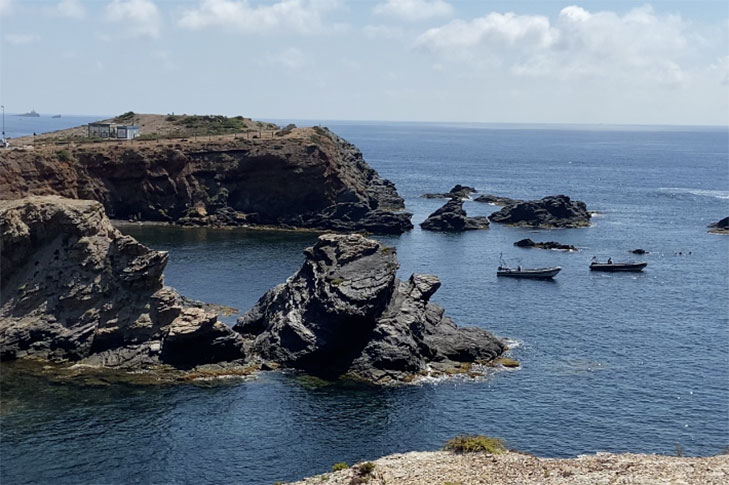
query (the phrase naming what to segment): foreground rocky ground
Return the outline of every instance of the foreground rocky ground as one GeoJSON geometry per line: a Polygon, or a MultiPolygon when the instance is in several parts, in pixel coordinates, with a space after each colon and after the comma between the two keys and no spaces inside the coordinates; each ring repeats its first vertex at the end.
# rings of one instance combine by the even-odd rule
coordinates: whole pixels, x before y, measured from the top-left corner
{"type": "Polygon", "coordinates": [[[374,485],[595,485],[639,485],[721,485],[729,483],[729,454],[710,457],[678,457],[638,454],[617,454],[601,453],[566,459],[537,458],[533,456],[511,452],[502,454],[474,453],[460,454],[442,451],[438,452],[414,452],[387,456],[374,461],[374,469],[364,477],[358,467],[308,478],[295,484],[300,485],[345,485],[363,483],[374,485]]]}

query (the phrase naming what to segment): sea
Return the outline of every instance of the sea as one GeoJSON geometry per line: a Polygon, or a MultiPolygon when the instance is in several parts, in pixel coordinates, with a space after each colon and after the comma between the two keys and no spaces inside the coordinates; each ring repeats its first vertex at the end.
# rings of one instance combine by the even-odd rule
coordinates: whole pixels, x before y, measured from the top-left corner
{"type": "MultiPolygon", "coordinates": [[[[729,237],[707,233],[707,225],[729,215],[729,132],[726,127],[676,127],[357,122],[314,121],[356,144],[376,171],[396,184],[417,227],[401,236],[376,236],[397,249],[402,279],[415,272],[437,274],[443,285],[433,297],[459,325],[480,326],[509,341],[508,356],[521,362],[520,368],[491,372],[479,379],[450,378],[394,388],[324,382],[294,373],[264,372],[251,381],[223,380],[150,387],[99,381],[93,385],[14,376],[3,372],[0,421],[0,483],[7,484],[123,484],[140,483],[179,484],[218,483],[269,484],[326,472],[337,462],[356,463],[394,453],[440,449],[448,439],[464,433],[500,437],[513,449],[544,457],[568,457],[601,451],[703,456],[725,452],[729,445],[729,237]],[[536,230],[492,224],[490,230],[451,234],[424,232],[417,225],[445,201],[420,198],[422,193],[447,191],[459,182],[482,192],[528,200],[561,193],[585,202],[594,215],[589,229],[536,230]],[[529,267],[562,266],[554,281],[503,280],[495,275],[500,260],[529,267]],[[643,273],[600,274],[588,270],[591,257],[646,261],[643,273]],[[514,247],[513,243],[524,238],[576,245],[581,251],[571,253],[514,247]],[[628,252],[639,247],[649,252],[641,257],[628,252]]],[[[315,242],[317,234],[129,225],[122,229],[152,248],[170,252],[164,281],[189,297],[246,311],[268,290],[294,273],[304,261],[303,250],[315,242]]],[[[103,118],[66,118],[25,120],[14,136],[103,118]]],[[[468,200],[463,204],[469,215],[488,215],[500,208],[468,200]]]]}

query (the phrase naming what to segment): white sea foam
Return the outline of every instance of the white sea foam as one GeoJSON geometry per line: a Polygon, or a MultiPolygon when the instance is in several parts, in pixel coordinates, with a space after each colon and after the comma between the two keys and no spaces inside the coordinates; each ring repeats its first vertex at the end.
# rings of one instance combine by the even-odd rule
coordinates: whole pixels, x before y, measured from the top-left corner
{"type": "Polygon", "coordinates": [[[662,193],[680,195],[684,194],[707,197],[722,199],[729,199],[729,192],[722,190],[712,190],[691,188],[675,187],[670,187],[668,188],[662,187],[657,190],[662,193]]]}

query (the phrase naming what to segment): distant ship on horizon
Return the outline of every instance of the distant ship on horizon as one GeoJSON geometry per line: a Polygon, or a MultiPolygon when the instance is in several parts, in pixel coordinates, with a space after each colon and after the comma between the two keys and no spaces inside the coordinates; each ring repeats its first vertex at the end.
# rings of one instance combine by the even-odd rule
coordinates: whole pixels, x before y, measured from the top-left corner
{"type": "Polygon", "coordinates": [[[31,110],[31,111],[27,113],[19,114],[16,116],[27,117],[40,117],[39,112],[38,114],[35,110],[31,110]]]}
{"type": "Polygon", "coordinates": [[[59,114],[57,115],[52,116],[52,118],[61,118],[61,115],[59,114]]]}

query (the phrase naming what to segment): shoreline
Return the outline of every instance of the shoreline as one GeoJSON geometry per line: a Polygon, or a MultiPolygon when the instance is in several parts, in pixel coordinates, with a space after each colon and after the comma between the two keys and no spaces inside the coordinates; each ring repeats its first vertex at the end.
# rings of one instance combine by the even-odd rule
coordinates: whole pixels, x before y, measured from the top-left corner
{"type": "Polygon", "coordinates": [[[568,458],[544,458],[512,451],[500,454],[480,453],[457,453],[445,451],[428,451],[387,455],[371,462],[361,463],[349,468],[306,478],[288,485],[343,485],[359,483],[367,483],[379,485],[429,485],[433,484],[468,485],[484,484],[495,485],[569,485],[624,484],[659,485],[670,484],[722,485],[729,480],[729,453],[705,457],[691,457],[627,453],[616,454],[600,452],[568,458]]]}

